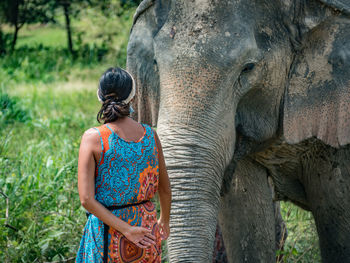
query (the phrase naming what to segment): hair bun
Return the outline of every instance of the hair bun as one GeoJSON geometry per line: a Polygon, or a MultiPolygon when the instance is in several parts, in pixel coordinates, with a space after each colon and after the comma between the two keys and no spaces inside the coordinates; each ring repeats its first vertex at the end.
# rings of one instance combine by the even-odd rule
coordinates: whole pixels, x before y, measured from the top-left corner
{"type": "Polygon", "coordinates": [[[106,99],[103,103],[100,111],[99,112],[97,116],[97,119],[100,123],[100,120],[104,120],[105,123],[114,121],[118,119],[119,118],[125,117],[130,115],[130,109],[129,104],[126,104],[120,101],[118,101],[111,99],[106,99]]]}

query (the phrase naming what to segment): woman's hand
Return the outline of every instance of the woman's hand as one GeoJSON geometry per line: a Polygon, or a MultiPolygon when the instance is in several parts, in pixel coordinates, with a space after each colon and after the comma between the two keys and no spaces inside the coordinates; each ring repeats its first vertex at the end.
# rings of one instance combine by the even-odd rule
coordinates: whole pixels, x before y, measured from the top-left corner
{"type": "Polygon", "coordinates": [[[156,245],[156,239],[155,237],[149,229],[142,227],[132,226],[124,233],[125,237],[136,245],[141,248],[146,248],[152,245],[156,245]]]}
{"type": "Polygon", "coordinates": [[[161,238],[162,240],[166,240],[169,237],[170,233],[169,221],[166,221],[161,218],[158,221],[158,223],[160,231],[161,238]]]}

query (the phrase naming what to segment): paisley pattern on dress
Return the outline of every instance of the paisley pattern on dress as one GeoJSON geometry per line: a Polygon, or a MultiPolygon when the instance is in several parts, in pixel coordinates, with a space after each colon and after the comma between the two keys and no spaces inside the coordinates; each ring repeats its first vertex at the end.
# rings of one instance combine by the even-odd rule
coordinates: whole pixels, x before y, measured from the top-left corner
{"type": "MultiPolygon", "coordinates": [[[[153,130],[149,125],[141,123],[144,128],[144,135],[137,141],[127,141],[118,136],[107,123],[96,128],[100,135],[102,148],[101,157],[96,166],[95,177],[95,199],[106,206],[132,204],[153,198],[158,188],[159,171],[158,160],[158,151],[155,140],[155,135],[153,130]]],[[[110,211],[115,215],[131,225],[145,227],[152,230],[153,235],[156,237],[156,244],[148,248],[144,249],[138,247],[127,239],[122,233],[110,227],[108,234],[108,262],[140,262],[144,263],[149,262],[161,262],[161,240],[157,218],[156,207],[151,200],[145,203],[116,210],[110,211]]],[[[102,221],[91,213],[84,228],[82,237],[76,259],[75,263],[86,262],[103,262],[103,237],[104,225],[102,221]]]]}

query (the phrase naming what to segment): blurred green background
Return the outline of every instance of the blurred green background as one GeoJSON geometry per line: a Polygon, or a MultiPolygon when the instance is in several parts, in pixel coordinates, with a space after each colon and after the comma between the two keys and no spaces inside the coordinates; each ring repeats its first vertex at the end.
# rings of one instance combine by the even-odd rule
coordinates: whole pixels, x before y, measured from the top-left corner
{"type": "MultiPolygon", "coordinates": [[[[100,108],[96,96],[97,83],[102,72],[111,66],[126,67],[126,49],[133,15],[140,1],[124,0],[70,0],[1,0],[0,5],[0,192],[0,262],[73,262],[77,251],[86,219],[84,211],[80,204],[77,188],[77,159],[81,136],[86,129],[97,125],[96,114],[100,108]],[[8,205],[9,215],[6,221],[6,209],[8,205]]],[[[284,255],[280,262],[321,262],[315,226],[312,215],[287,202],[281,202],[283,216],[288,226],[288,238],[284,249],[276,253],[284,255]]],[[[164,242],[163,247],[163,262],[167,262],[167,250],[164,242]]]]}

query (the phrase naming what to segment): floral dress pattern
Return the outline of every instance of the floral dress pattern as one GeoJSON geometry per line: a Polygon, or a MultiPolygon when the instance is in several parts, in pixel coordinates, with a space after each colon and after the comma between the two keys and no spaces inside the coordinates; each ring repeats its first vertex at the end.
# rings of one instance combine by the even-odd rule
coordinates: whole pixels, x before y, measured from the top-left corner
{"type": "MultiPolygon", "coordinates": [[[[96,165],[95,178],[95,199],[105,206],[135,204],[145,200],[149,200],[156,194],[158,187],[159,168],[158,163],[158,151],[155,140],[155,135],[153,130],[149,125],[141,123],[144,129],[144,135],[137,141],[127,141],[118,136],[107,123],[96,128],[100,134],[102,149],[101,158],[96,165]]],[[[115,215],[131,225],[136,226],[141,226],[152,230],[152,234],[156,237],[156,244],[144,249],[137,246],[130,241],[122,234],[118,231],[110,227],[108,231],[108,262],[161,262],[161,241],[159,229],[157,222],[156,208],[153,202],[149,201],[144,203],[110,211],[115,215]]],[[[103,262],[104,242],[103,244],[104,223],[94,215],[90,214],[86,223],[75,262],[103,262]]]]}

